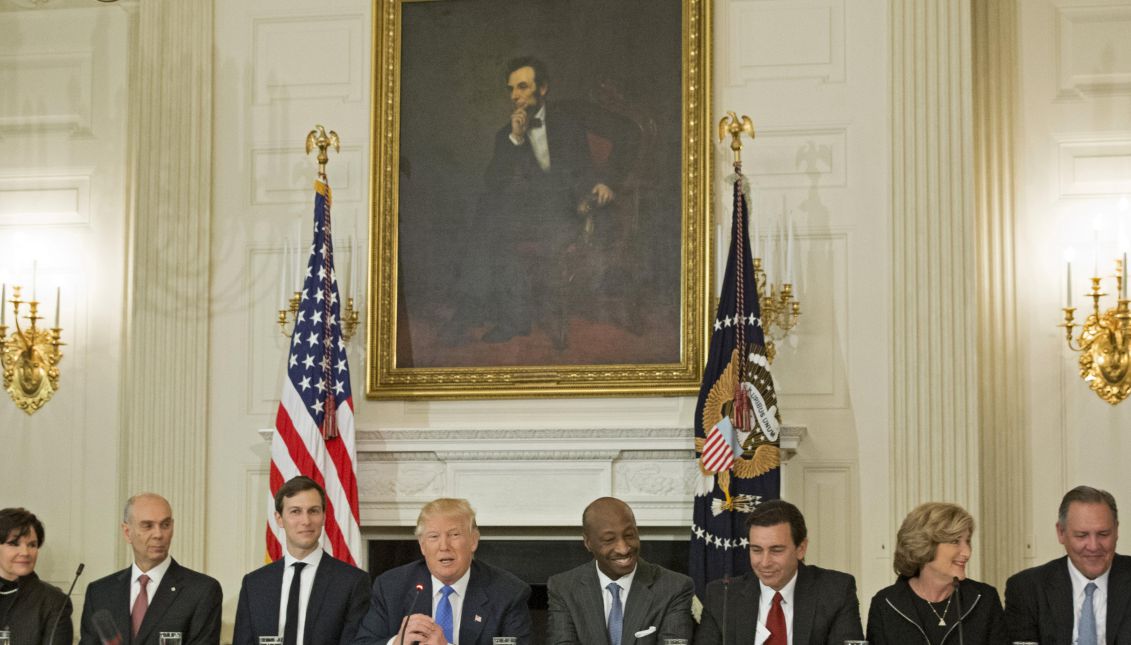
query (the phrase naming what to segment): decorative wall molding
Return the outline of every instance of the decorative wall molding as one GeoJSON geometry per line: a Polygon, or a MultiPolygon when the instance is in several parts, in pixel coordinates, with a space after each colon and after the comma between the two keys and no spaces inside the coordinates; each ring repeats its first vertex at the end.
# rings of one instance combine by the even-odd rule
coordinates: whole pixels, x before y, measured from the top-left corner
{"type": "Polygon", "coordinates": [[[1131,41],[1126,37],[1131,31],[1131,6],[1124,4],[1112,4],[1104,6],[1056,7],[1056,57],[1059,98],[1082,99],[1131,94],[1131,41]]]}
{"type": "Polygon", "coordinates": [[[82,226],[90,223],[90,191],[92,170],[86,170],[80,174],[48,175],[0,176],[0,227],[13,226],[25,227],[43,225],[82,226]]]}
{"type": "Polygon", "coordinates": [[[363,76],[370,44],[363,41],[365,16],[359,15],[341,15],[329,16],[319,15],[279,18],[257,18],[252,20],[253,60],[252,92],[254,105],[263,105],[271,102],[301,99],[338,99],[348,102],[360,102],[365,98],[363,76]],[[308,46],[311,41],[318,43],[316,47],[308,46]]]}
{"type": "Polygon", "coordinates": [[[745,151],[743,169],[755,182],[758,187],[763,189],[786,188],[839,188],[847,186],[848,130],[847,126],[815,126],[802,128],[774,128],[758,127],[757,132],[757,143],[745,151]]]}
{"type": "Polygon", "coordinates": [[[1131,132],[1101,132],[1057,136],[1056,147],[1060,197],[1088,197],[1131,193],[1131,132]]]}
{"type": "Polygon", "coordinates": [[[0,87],[18,88],[18,97],[0,102],[0,133],[7,135],[23,134],[27,135],[44,132],[89,133],[92,120],[93,51],[77,51],[64,53],[38,52],[0,56],[0,87]]]}
{"type": "Polygon", "coordinates": [[[845,54],[846,32],[844,0],[763,0],[758,2],[736,1],[728,3],[727,36],[731,48],[729,80],[732,85],[759,80],[817,80],[829,83],[842,83],[845,79],[845,54]]]}
{"type": "MultiPolygon", "coordinates": [[[[286,204],[313,204],[312,172],[315,167],[314,157],[305,154],[298,140],[294,146],[254,146],[250,151],[252,190],[251,205],[256,206],[286,204]]],[[[335,221],[347,221],[339,218],[341,202],[364,202],[366,194],[364,146],[358,145],[343,145],[340,152],[332,152],[328,172],[333,192],[335,221]]],[[[357,221],[355,216],[348,221],[357,221]]]]}

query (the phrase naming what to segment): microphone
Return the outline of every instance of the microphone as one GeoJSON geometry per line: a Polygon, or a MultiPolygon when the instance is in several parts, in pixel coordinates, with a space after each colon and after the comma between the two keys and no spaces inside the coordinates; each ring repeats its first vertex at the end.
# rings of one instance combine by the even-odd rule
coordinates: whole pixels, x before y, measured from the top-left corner
{"type": "Polygon", "coordinates": [[[954,591],[958,615],[958,626],[959,644],[964,645],[963,624],[963,612],[960,594],[960,580],[956,575],[953,580],[954,591]]]}
{"type": "Polygon", "coordinates": [[[79,577],[82,573],[85,565],[81,561],[77,568],[71,584],[67,592],[65,601],[58,611],[47,641],[49,645],[54,645],[54,636],[59,624],[62,615],[66,609],[66,605],[79,577]]]}
{"type": "Polygon", "coordinates": [[[104,645],[122,645],[123,639],[120,632],[115,624],[112,616],[108,610],[103,609],[98,611],[94,614],[92,619],[100,641],[104,645]]]}
{"type": "Polygon", "coordinates": [[[424,589],[424,585],[418,582],[415,586],[415,593],[412,602],[409,606],[404,618],[404,621],[400,630],[397,641],[398,645],[404,645],[403,637],[407,628],[408,618],[411,614],[421,593],[424,589]]]}

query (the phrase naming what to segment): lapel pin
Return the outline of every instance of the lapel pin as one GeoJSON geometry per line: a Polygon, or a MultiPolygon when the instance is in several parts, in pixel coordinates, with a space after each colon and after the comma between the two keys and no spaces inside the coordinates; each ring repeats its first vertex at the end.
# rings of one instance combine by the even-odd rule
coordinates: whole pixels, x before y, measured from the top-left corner
{"type": "Polygon", "coordinates": [[[171,593],[176,591],[176,586],[170,588],[171,593]]]}
{"type": "Polygon", "coordinates": [[[480,615],[475,615],[474,618],[475,622],[477,622],[481,623],[482,621],[482,619],[480,615]]]}

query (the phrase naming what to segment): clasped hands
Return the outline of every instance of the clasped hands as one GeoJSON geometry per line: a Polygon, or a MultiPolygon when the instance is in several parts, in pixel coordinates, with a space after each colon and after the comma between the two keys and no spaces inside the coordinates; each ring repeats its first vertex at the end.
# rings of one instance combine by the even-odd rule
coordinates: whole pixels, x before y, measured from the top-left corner
{"type": "Polygon", "coordinates": [[[449,645],[441,627],[428,615],[417,613],[406,617],[402,620],[403,640],[398,640],[395,645],[407,645],[411,643],[419,643],[423,645],[449,645]]]}

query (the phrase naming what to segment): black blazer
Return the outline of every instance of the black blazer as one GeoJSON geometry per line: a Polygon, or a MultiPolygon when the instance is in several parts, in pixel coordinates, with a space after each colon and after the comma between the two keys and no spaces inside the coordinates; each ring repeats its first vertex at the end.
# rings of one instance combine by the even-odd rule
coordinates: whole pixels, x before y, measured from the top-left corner
{"type": "MultiPolygon", "coordinates": [[[[529,585],[510,573],[473,559],[466,595],[462,607],[459,631],[459,645],[491,645],[493,636],[512,636],[517,638],[519,645],[529,645],[531,641],[531,620],[527,603],[531,591],[529,585]]],[[[355,645],[384,645],[399,632],[403,617],[417,613],[431,615],[432,586],[430,573],[424,561],[418,561],[386,571],[374,581],[369,607],[354,641],[355,645]],[[418,595],[415,588],[418,583],[425,588],[418,595]]]]}
{"type": "MultiPolygon", "coordinates": [[[[909,584],[908,578],[900,577],[895,584],[881,590],[872,598],[868,619],[867,639],[870,645],[904,645],[919,642],[930,643],[918,619],[918,614],[914,605],[914,593],[909,584]]],[[[962,642],[971,645],[1006,645],[1010,643],[1005,630],[1003,611],[997,590],[989,585],[967,579],[960,583],[959,589],[962,612],[962,642]]],[[[941,643],[959,643],[958,621],[953,621],[941,643]]]]}
{"type": "MultiPolygon", "coordinates": [[[[1022,571],[1008,578],[1005,595],[1005,613],[1006,627],[1011,640],[1038,641],[1042,643],[1071,643],[1075,617],[1072,596],[1072,585],[1068,570],[1067,555],[1045,564],[1022,571]]],[[[1131,557],[1116,554],[1108,578],[1106,638],[1107,645],[1131,645],[1131,557]]]]}
{"type": "MultiPolygon", "coordinates": [[[[621,644],[626,645],[646,645],[660,643],[665,639],[690,639],[693,631],[691,604],[693,586],[690,577],[638,559],[637,568],[624,609],[621,644]],[[637,640],[634,634],[650,629],[651,633],[637,640]]],[[[550,645],[598,645],[609,642],[604,608],[603,593],[595,563],[590,561],[571,570],[550,577],[548,581],[550,645]]]]}
{"type": "MultiPolygon", "coordinates": [[[[349,644],[353,639],[369,603],[369,578],[366,572],[324,553],[318,565],[309,598],[304,625],[304,642],[310,645],[349,644]]],[[[281,559],[245,575],[242,583],[237,608],[232,645],[257,645],[259,636],[278,635],[279,611],[285,562],[281,559]]]]}
{"type": "MultiPolygon", "coordinates": [[[[800,563],[794,593],[794,611],[791,631],[794,645],[842,645],[843,641],[863,639],[855,581],[850,574],[800,563]]],[[[695,637],[695,645],[714,645],[722,643],[723,598],[727,597],[727,645],[752,645],[755,641],[759,608],[760,585],[754,572],[729,581],[729,590],[724,591],[723,580],[718,580],[708,583],[701,622],[695,637]]]]}
{"type": "Polygon", "coordinates": [[[62,590],[39,579],[35,572],[20,578],[18,590],[5,622],[12,632],[12,645],[41,645],[70,644],[73,639],[73,629],[71,621],[72,609],[72,602],[62,590]],[[50,640],[52,628],[58,622],[53,636],[50,640]]]}
{"type": "Polygon", "coordinates": [[[130,567],[90,583],[87,588],[81,623],[80,645],[98,645],[102,644],[95,626],[95,615],[105,611],[121,638],[122,645],[133,644],[159,645],[159,632],[181,632],[183,645],[217,645],[220,639],[222,592],[220,584],[213,578],[183,567],[173,560],[151,600],[137,638],[132,640],[129,602],[131,569],[130,567]]]}

